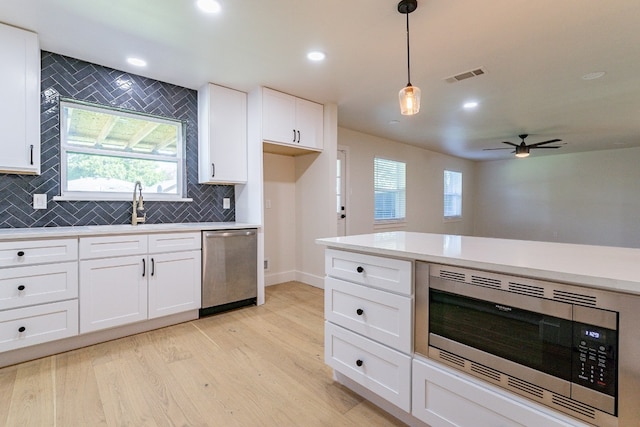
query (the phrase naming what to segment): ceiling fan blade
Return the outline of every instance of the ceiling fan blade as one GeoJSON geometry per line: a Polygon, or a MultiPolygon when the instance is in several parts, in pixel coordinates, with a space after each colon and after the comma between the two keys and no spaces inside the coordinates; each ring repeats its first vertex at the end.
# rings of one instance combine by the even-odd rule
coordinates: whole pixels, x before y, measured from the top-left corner
{"type": "Polygon", "coordinates": [[[505,147],[503,148],[487,148],[483,149],[484,151],[497,150],[503,150],[510,149],[512,148],[505,147]]]}
{"type": "Polygon", "coordinates": [[[504,141],[502,143],[506,144],[516,147],[520,146],[517,144],[515,144],[511,142],[505,141],[504,141]]]}
{"type": "Polygon", "coordinates": [[[560,139],[553,139],[547,141],[530,144],[529,147],[536,147],[547,144],[557,142],[563,141],[560,139]]]}
{"type": "Polygon", "coordinates": [[[560,146],[529,146],[530,149],[554,149],[561,148],[560,146]]]}

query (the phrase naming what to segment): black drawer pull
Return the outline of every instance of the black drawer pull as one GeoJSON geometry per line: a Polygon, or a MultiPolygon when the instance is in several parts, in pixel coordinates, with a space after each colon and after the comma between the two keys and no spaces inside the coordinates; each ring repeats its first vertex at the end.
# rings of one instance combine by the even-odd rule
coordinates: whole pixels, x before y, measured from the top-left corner
{"type": "Polygon", "coordinates": [[[359,309],[356,310],[357,315],[359,316],[363,315],[364,311],[363,310],[359,308],[359,309]]]}
{"type": "Polygon", "coordinates": [[[25,332],[26,330],[27,329],[23,326],[19,327],[18,331],[21,333],[25,332]]]}
{"type": "Polygon", "coordinates": [[[17,287],[18,291],[23,291],[25,290],[25,286],[24,285],[20,285],[17,287]]]}
{"type": "Polygon", "coordinates": [[[25,255],[25,252],[23,251],[18,251],[17,254],[18,257],[21,257],[25,255]]]}
{"type": "Polygon", "coordinates": [[[364,272],[364,268],[362,266],[358,266],[356,270],[358,273],[362,273],[364,272]]]}
{"type": "Polygon", "coordinates": [[[359,359],[356,361],[356,365],[359,367],[361,367],[363,365],[363,361],[359,359]]]}
{"type": "Polygon", "coordinates": [[[146,273],[146,261],[143,257],[142,262],[143,267],[142,272],[142,277],[145,277],[146,273]]]}

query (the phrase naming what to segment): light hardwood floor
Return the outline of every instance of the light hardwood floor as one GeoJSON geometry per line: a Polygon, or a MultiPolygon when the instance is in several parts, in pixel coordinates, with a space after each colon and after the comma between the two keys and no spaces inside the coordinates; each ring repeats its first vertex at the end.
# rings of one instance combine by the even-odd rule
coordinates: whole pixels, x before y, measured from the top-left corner
{"type": "Polygon", "coordinates": [[[26,427],[121,426],[404,426],[402,423],[332,380],[331,371],[323,362],[323,290],[296,282],[290,282],[266,288],[266,305],[245,308],[0,369],[0,425],[26,427]]]}

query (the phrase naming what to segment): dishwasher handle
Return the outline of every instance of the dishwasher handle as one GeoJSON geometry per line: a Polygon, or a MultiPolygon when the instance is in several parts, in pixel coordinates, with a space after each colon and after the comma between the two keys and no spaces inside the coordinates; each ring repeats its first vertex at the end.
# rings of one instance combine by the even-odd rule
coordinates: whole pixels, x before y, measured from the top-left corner
{"type": "Polygon", "coordinates": [[[256,235],[256,229],[240,229],[238,230],[211,231],[203,231],[203,237],[206,238],[228,237],[247,236],[252,236],[256,235]]]}

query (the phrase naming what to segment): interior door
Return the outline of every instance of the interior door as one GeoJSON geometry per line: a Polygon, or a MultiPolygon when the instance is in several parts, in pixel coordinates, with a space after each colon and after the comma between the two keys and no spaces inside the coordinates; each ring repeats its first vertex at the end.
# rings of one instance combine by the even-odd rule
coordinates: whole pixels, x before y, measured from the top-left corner
{"type": "Polygon", "coordinates": [[[346,189],[346,165],[347,155],[346,150],[338,149],[337,154],[336,192],[337,198],[337,232],[338,236],[346,236],[346,198],[347,194],[346,189]]]}

